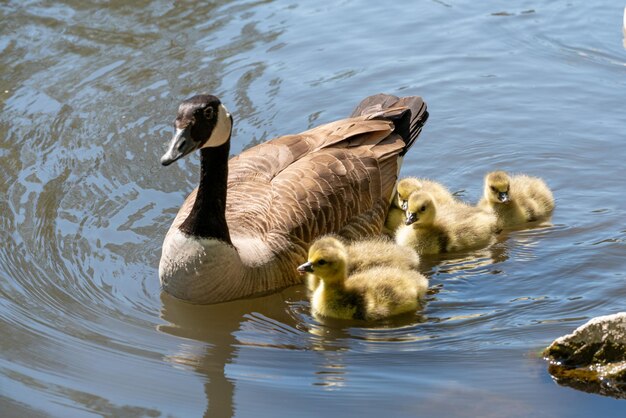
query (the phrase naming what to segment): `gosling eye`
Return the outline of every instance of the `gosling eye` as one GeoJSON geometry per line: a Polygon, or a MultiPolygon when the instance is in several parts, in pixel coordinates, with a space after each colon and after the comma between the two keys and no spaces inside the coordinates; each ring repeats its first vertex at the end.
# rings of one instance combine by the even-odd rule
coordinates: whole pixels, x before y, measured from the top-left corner
{"type": "Polygon", "coordinates": [[[322,259],[318,261],[317,264],[319,265],[323,265],[327,264],[326,260],[322,259]]]}
{"type": "Polygon", "coordinates": [[[422,207],[420,209],[421,212],[424,212],[426,209],[426,205],[422,205],[422,207]]]}
{"type": "Polygon", "coordinates": [[[490,187],[491,189],[494,193],[497,192],[496,188],[493,186],[490,187]]]}

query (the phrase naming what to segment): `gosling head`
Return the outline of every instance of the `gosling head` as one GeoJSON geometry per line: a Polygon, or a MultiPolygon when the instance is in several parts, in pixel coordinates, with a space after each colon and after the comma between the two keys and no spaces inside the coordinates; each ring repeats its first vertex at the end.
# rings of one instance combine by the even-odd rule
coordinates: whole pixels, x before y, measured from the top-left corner
{"type": "Polygon", "coordinates": [[[422,183],[418,180],[414,178],[405,178],[398,181],[397,188],[396,201],[395,203],[397,207],[405,211],[407,210],[408,201],[409,197],[413,192],[418,191],[422,189],[422,183]]]}
{"type": "Polygon", "coordinates": [[[346,277],[347,253],[345,246],[337,239],[333,237],[323,237],[313,243],[309,250],[307,262],[299,266],[297,269],[300,274],[311,273],[318,277],[328,284],[341,283],[346,277]]]}
{"type": "Polygon", "coordinates": [[[161,159],[161,163],[166,166],[200,148],[217,147],[227,142],[230,138],[233,123],[231,115],[217,97],[211,95],[203,94],[194,96],[183,101],[179,106],[177,116],[175,120],[175,133],[169,144],[166,152],[161,159]]]}
{"type": "Polygon", "coordinates": [[[414,192],[409,196],[406,213],[406,225],[422,226],[426,226],[433,223],[436,215],[436,206],[433,197],[429,193],[418,191],[419,192],[414,192]]]}
{"type": "Polygon", "coordinates": [[[510,197],[509,193],[510,185],[510,178],[506,172],[502,171],[496,171],[487,174],[485,178],[484,191],[484,195],[487,200],[492,203],[501,203],[506,204],[510,203],[510,197]]]}

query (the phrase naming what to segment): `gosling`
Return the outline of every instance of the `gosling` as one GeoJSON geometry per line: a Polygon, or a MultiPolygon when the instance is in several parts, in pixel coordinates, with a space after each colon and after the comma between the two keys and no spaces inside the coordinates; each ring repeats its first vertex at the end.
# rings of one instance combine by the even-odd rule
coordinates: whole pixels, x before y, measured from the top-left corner
{"type": "MultiPolygon", "coordinates": [[[[395,267],[401,269],[418,270],[420,258],[416,251],[411,248],[399,246],[387,238],[373,238],[368,240],[356,241],[349,243],[344,243],[347,253],[347,272],[349,276],[357,272],[361,272],[376,267],[395,267]]],[[[309,290],[314,291],[319,284],[319,278],[312,274],[307,274],[307,286],[309,290]]],[[[337,236],[331,236],[335,239],[341,241],[341,238],[337,236]]]]}
{"type": "Polygon", "coordinates": [[[308,261],[297,268],[300,273],[311,273],[318,277],[320,282],[312,297],[311,304],[313,314],[317,316],[344,319],[377,320],[417,310],[427,290],[428,282],[426,278],[415,270],[405,269],[389,266],[378,266],[367,268],[348,274],[349,252],[345,245],[336,238],[327,236],[319,239],[309,249],[308,261]]]}
{"type": "Polygon", "coordinates": [[[492,243],[497,232],[496,217],[492,213],[467,205],[440,205],[431,194],[426,192],[414,192],[408,199],[406,226],[401,226],[397,231],[395,239],[397,244],[413,248],[420,254],[434,254],[460,251],[485,247],[492,243]]]}
{"type": "Polygon", "coordinates": [[[384,231],[388,235],[393,236],[398,227],[404,224],[406,220],[406,213],[408,199],[411,193],[418,191],[422,191],[429,192],[439,204],[451,204],[460,203],[445,186],[431,180],[412,177],[407,177],[400,180],[397,184],[395,193],[385,222],[384,231]]]}
{"type": "Polygon", "coordinates": [[[555,206],[553,194],[542,179],[525,175],[509,176],[505,171],[496,171],[486,174],[484,184],[484,195],[478,204],[479,208],[492,211],[497,219],[497,227],[502,228],[519,226],[526,223],[546,220],[550,218],[555,206]]]}

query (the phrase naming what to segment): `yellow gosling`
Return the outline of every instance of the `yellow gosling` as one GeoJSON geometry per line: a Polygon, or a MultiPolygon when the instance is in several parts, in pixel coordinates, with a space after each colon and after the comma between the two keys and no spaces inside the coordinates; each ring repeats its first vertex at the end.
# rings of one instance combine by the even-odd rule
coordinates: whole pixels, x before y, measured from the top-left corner
{"type": "MultiPolygon", "coordinates": [[[[383,228],[383,233],[390,237],[393,237],[398,227],[404,224],[405,220],[406,220],[405,211],[397,207],[393,203],[389,209],[383,228]]],[[[396,200],[394,196],[394,201],[396,200]]]]}
{"type": "MultiPolygon", "coordinates": [[[[347,254],[347,271],[349,275],[376,267],[395,267],[401,269],[411,269],[416,270],[419,266],[419,256],[416,251],[411,248],[399,246],[392,241],[386,238],[371,238],[373,239],[362,240],[344,244],[347,254]]],[[[319,279],[313,274],[308,274],[306,282],[309,290],[314,291],[317,287],[319,283],[319,279]]],[[[337,235],[332,237],[341,241],[337,235]]]]}
{"type": "Polygon", "coordinates": [[[484,196],[478,204],[479,208],[492,211],[497,219],[497,227],[502,228],[519,226],[529,222],[541,221],[549,219],[554,209],[555,205],[553,194],[542,179],[525,175],[509,176],[505,171],[497,171],[486,174],[484,184],[484,196]]]}
{"type": "Polygon", "coordinates": [[[422,192],[413,192],[408,200],[406,225],[401,227],[397,231],[395,239],[397,244],[413,248],[420,254],[433,254],[459,251],[484,247],[492,243],[497,232],[495,216],[489,212],[466,205],[444,205],[438,204],[430,193],[422,192]]]}
{"type": "Polygon", "coordinates": [[[343,243],[334,237],[323,237],[316,241],[310,248],[307,262],[297,268],[300,273],[312,273],[321,281],[312,296],[311,305],[313,314],[317,316],[344,319],[376,320],[414,311],[420,306],[420,299],[426,294],[428,282],[424,276],[414,270],[388,266],[378,266],[361,269],[349,275],[349,251],[343,243]]]}
{"type": "Polygon", "coordinates": [[[398,227],[404,224],[406,220],[405,213],[409,196],[414,192],[419,191],[424,191],[430,193],[439,204],[445,204],[462,203],[456,199],[446,187],[437,182],[423,178],[407,177],[398,181],[390,209],[387,216],[384,228],[384,232],[391,236],[393,236],[398,227]]]}
{"type": "Polygon", "coordinates": [[[347,246],[348,260],[348,274],[369,269],[375,267],[394,267],[402,269],[409,269],[416,270],[419,266],[419,256],[416,251],[410,248],[399,246],[389,239],[379,238],[352,242],[347,246]]]}
{"type": "Polygon", "coordinates": [[[447,188],[439,183],[431,180],[420,178],[408,177],[399,181],[397,187],[397,207],[406,210],[409,196],[416,191],[423,191],[431,194],[438,204],[448,204],[457,202],[457,200],[447,188]]]}

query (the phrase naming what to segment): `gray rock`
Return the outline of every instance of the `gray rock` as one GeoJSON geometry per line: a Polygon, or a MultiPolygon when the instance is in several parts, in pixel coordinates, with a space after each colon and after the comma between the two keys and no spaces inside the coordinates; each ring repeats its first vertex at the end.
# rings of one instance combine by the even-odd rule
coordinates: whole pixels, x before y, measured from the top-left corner
{"type": "Polygon", "coordinates": [[[544,355],[550,362],[549,371],[558,383],[586,391],[621,398],[626,398],[626,311],[617,314],[598,317],[591,320],[578,328],[572,333],[556,339],[549,347],[544,350],[544,355]]]}

